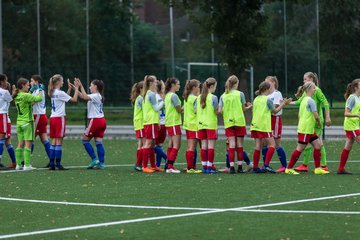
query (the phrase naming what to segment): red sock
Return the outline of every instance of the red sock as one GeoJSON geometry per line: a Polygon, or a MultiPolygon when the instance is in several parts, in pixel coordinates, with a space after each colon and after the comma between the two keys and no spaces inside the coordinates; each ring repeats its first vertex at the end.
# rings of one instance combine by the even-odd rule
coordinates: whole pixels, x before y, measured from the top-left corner
{"type": "Polygon", "coordinates": [[[259,161],[260,157],[260,150],[256,150],[255,148],[253,158],[253,166],[254,168],[258,168],[259,161]]]}
{"type": "Polygon", "coordinates": [[[344,148],[341,154],[340,164],[338,170],[339,171],[344,170],[346,163],[347,162],[350,151],[351,150],[347,150],[344,148]]]}
{"type": "Polygon", "coordinates": [[[268,147],[268,149],[266,154],[265,163],[264,161],[265,165],[269,166],[267,165],[269,165],[275,150],[273,147],[268,147]]]}
{"type": "Polygon", "coordinates": [[[293,152],[291,157],[287,168],[291,169],[291,167],[292,169],[298,160],[301,154],[301,152],[299,152],[299,151],[295,149],[293,152]]]}
{"type": "Polygon", "coordinates": [[[136,164],[134,165],[139,166],[143,165],[142,164],[143,155],[142,157],[143,153],[141,147],[140,149],[137,149],[137,155],[136,164]]]}
{"type": "Polygon", "coordinates": [[[170,157],[170,153],[171,155],[172,148],[169,147],[167,150],[167,154],[166,155],[168,160],[170,157]]]}
{"type": "Polygon", "coordinates": [[[235,148],[229,148],[228,151],[229,161],[230,163],[234,163],[235,155],[235,148]]]}
{"type": "Polygon", "coordinates": [[[142,151],[143,156],[142,161],[143,168],[146,168],[149,160],[149,150],[151,150],[147,148],[143,148],[142,151]]]}
{"type": "Polygon", "coordinates": [[[212,163],[214,162],[214,156],[215,152],[214,154],[214,149],[208,149],[208,161],[212,163]]]}
{"type": "Polygon", "coordinates": [[[206,163],[208,159],[207,154],[207,150],[203,149],[201,149],[200,153],[201,161],[204,162],[205,161],[206,163]]]}
{"type": "Polygon", "coordinates": [[[238,161],[243,161],[243,147],[238,147],[237,150],[237,157],[238,161]]]}
{"type": "Polygon", "coordinates": [[[315,164],[315,168],[321,167],[320,166],[321,154],[321,150],[319,149],[314,149],[313,154],[313,156],[315,164]]]}
{"type": "Polygon", "coordinates": [[[194,151],[189,150],[187,151],[186,152],[186,158],[187,164],[187,168],[190,169],[194,168],[194,151]]]}
{"type": "Polygon", "coordinates": [[[156,168],[155,159],[155,153],[154,148],[150,148],[149,151],[149,153],[150,157],[149,155],[150,164],[151,168],[156,168]]]}
{"type": "Polygon", "coordinates": [[[178,152],[178,149],[174,148],[172,148],[172,150],[170,154],[170,156],[168,160],[171,161],[175,162],[178,152]]]}

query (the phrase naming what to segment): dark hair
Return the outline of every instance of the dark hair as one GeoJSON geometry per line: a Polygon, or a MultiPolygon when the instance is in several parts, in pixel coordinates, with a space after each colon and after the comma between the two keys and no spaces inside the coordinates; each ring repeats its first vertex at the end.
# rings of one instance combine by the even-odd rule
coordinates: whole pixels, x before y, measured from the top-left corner
{"type": "Polygon", "coordinates": [[[352,82],[347,85],[346,90],[344,94],[345,101],[346,100],[347,100],[349,96],[355,92],[358,87],[358,85],[360,81],[360,79],[354,79],[352,82]]]}
{"type": "Polygon", "coordinates": [[[30,77],[39,83],[42,83],[43,81],[41,76],[39,75],[33,75],[30,77]]]}
{"type": "Polygon", "coordinates": [[[102,102],[104,102],[104,82],[102,80],[94,79],[91,83],[96,86],[97,86],[97,89],[100,94],[102,98],[102,102]]]}
{"type": "MultiPolygon", "coordinates": [[[[7,76],[4,74],[0,74],[0,85],[3,85],[7,80],[7,76]]],[[[6,87],[5,85],[4,88],[6,87]]]]}
{"type": "Polygon", "coordinates": [[[270,83],[269,83],[265,81],[264,81],[260,83],[258,87],[258,89],[255,93],[255,95],[260,95],[267,90],[270,89],[271,86],[270,83]]]}
{"type": "Polygon", "coordinates": [[[168,78],[165,83],[165,94],[169,92],[170,91],[172,86],[178,82],[180,81],[176,78],[174,77],[170,77],[172,78],[168,78]]]}
{"type": "Polygon", "coordinates": [[[233,87],[234,86],[238,83],[239,83],[239,79],[234,75],[231,75],[227,80],[225,84],[225,92],[227,93],[231,92],[230,91],[233,87]]]}
{"type": "Polygon", "coordinates": [[[130,100],[132,105],[136,104],[135,103],[136,98],[140,95],[141,95],[141,92],[143,88],[143,81],[141,81],[139,82],[134,84],[132,87],[130,95],[130,100]]]}
{"type": "Polygon", "coordinates": [[[16,97],[18,94],[21,88],[22,90],[23,86],[27,84],[28,82],[29,84],[29,80],[25,78],[21,78],[23,77],[19,78],[16,84],[16,89],[14,95],[13,93],[13,98],[17,98],[16,97]]]}
{"type": "Polygon", "coordinates": [[[209,77],[211,78],[209,78],[203,83],[201,92],[200,101],[201,107],[204,108],[206,107],[206,99],[208,94],[208,90],[211,86],[216,84],[217,83],[215,78],[209,77]]]}
{"type": "Polygon", "coordinates": [[[188,97],[193,89],[195,87],[200,86],[200,81],[196,79],[191,79],[193,80],[187,80],[185,86],[184,90],[183,95],[184,100],[187,101],[188,97]]]}

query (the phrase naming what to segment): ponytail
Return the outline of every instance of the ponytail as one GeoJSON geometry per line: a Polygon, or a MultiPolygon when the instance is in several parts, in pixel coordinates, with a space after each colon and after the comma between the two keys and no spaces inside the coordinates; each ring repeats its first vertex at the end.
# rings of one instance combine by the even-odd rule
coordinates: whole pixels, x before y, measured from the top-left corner
{"type": "Polygon", "coordinates": [[[27,79],[23,78],[19,78],[16,84],[16,88],[15,91],[12,96],[14,98],[16,98],[20,91],[20,89],[22,89],[24,85],[25,85],[30,81],[27,79]]]}
{"type": "Polygon", "coordinates": [[[191,93],[194,87],[196,87],[200,85],[200,81],[196,80],[197,79],[193,79],[191,80],[187,80],[185,86],[184,90],[183,95],[184,100],[187,101],[188,97],[191,93]]]}
{"type": "Polygon", "coordinates": [[[358,87],[358,85],[360,81],[360,79],[354,79],[352,82],[347,85],[346,90],[344,94],[345,101],[346,100],[347,100],[349,96],[355,92],[358,87]]]}
{"type": "Polygon", "coordinates": [[[265,79],[266,82],[268,80],[273,82],[274,83],[274,87],[277,91],[278,89],[278,84],[279,86],[278,81],[278,80],[276,76],[267,76],[265,79]]]}
{"type": "Polygon", "coordinates": [[[227,80],[225,84],[225,92],[226,94],[230,92],[235,85],[239,82],[239,80],[235,75],[231,75],[227,80]]]}
{"type": "Polygon", "coordinates": [[[313,72],[307,72],[303,75],[306,76],[307,76],[312,79],[312,80],[316,86],[319,86],[319,82],[317,74],[313,72]]]}
{"type": "Polygon", "coordinates": [[[180,81],[176,78],[174,77],[170,77],[172,78],[168,78],[165,83],[165,94],[166,94],[170,91],[172,86],[178,82],[180,81]]]}
{"type": "Polygon", "coordinates": [[[269,85],[271,84],[265,81],[264,81],[260,83],[258,87],[258,90],[256,90],[255,95],[257,95],[257,96],[262,94],[263,93],[267,90],[270,89],[271,86],[269,85]]]}
{"type": "Polygon", "coordinates": [[[94,79],[91,83],[96,86],[97,86],[97,89],[100,94],[102,98],[102,103],[104,103],[104,82],[102,80],[94,79]]]}
{"type": "Polygon", "coordinates": [[[156,76],[152,75],[146,75],[144,78],[143,86],[142,95],[144,98],[146,94],[150,87],[150,83],[152,83],[156,81],[156,76]]]}
{"type": "Polygon", "coordinates": [[[140,94],[141,96],[141,92],[143,88],[143,81],[141,81],[139,82],[134,84],[132,87],[130,95],[130,100],[132,105],[134,106],[136,99],[140,94]]]}
{"type": "Polygon", "coordinates": [[[206,107],[206,100],[208,93],[208,91],[211,86],[216,84],[216,79],[211,77],[207,79],[203,84],[201,92],[200,101],[201,107],[204,108],[206,107]]]}
{"type": "Polygon", "coordinates": [[[63,80],[63,78],[60,74],[56,74],[50,78],[48,86],[48,94],[50,98],[52,97],[55,87],[56,84],[62,80],[63,80]]]}

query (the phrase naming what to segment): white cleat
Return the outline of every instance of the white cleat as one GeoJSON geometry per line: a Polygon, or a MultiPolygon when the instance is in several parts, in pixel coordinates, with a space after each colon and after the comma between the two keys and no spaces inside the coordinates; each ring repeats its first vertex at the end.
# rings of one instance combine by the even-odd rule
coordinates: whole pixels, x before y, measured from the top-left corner
{"type": "Polygon", "coordinates": [[[35,170],[37,168],[35,168],[30,165],[28,166],[24,166],[23,169],[25,171],[35,170]]]}
{"type": "Polygon", "coordinates": [[[173,168],[169,168],[171,169],[167,169],[166,172],[167,173],[174,173],[179,174],[180,172],[181,171],[173,168]]]}

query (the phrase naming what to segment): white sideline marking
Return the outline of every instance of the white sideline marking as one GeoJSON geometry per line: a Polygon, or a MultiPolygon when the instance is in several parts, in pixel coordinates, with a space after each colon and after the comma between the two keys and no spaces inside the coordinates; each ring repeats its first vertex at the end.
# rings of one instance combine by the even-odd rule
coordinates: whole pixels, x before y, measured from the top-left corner
{"type": "Polygon", "coordinates": [[[42,200],[26,199],[14,198],[0,197],[0,200],[9,201],[21,202],[40,203],[51,204],[70,205],[83,206],[102,207],[121,208],[125,208],[146,209],[154,209],[175,210],[183,210],[202,211],[226,210],[226,208],[200,208],[184,207],[180,207],[158,206],[148,206],[128,205],[106,204],[89,203],[73,202],[52,201],[42,200]]]}
{"type": "Polygon", "coordinates": [[[238,210],[236,211],[243,212],[250,212],[269,213],[296,213],[315,214],[331,214],[356,215],[360,215],[360,212],[346,211],[326,211],[312,210],[314,211],[308,210],[276,210],[258,209],[244,209],[242,210],[238,210]]]}
{"type": "MultiPolygon", "coordinates": [[[[352,194],[348,194],[331,196],[318,198],[306,199],[291,201],[282,202],[267,204],[256,205],[244,207],[233,208],[214,210],[197,212],[195,213],[191,213],[179,214],[163,216],[126,220],[111,222],[83,225],[77,226],[52,229],[35,231],[4,235],[0,235],[0,239],[11,238],[26,236],[36,235],[50,233],[69,231],[76,230],[93,228],[107,226],[118,225],[130,223],[142,222],[156,220],[185,217],[190,216],[202,215],[216,213],[231,211],[249,211],[254,208],[253,212],[267,212],[272,210],[257,210],[256,208],[272,206],[275,206],[291,204],[305,202],[317,201],[338,198],[342,198],[347,197],[356,196],[360,195],[360,193],[354,193],[352,194]]],[[[314,210],[313,213],[317,213],[314,210]]],[[[349,214],[353,214],[350,211],[349,214]]],[[[346,214],[345,212],[340,214],[346,214]]],[[[285,212],[286,210],[282,210],[285,212]]]]}

